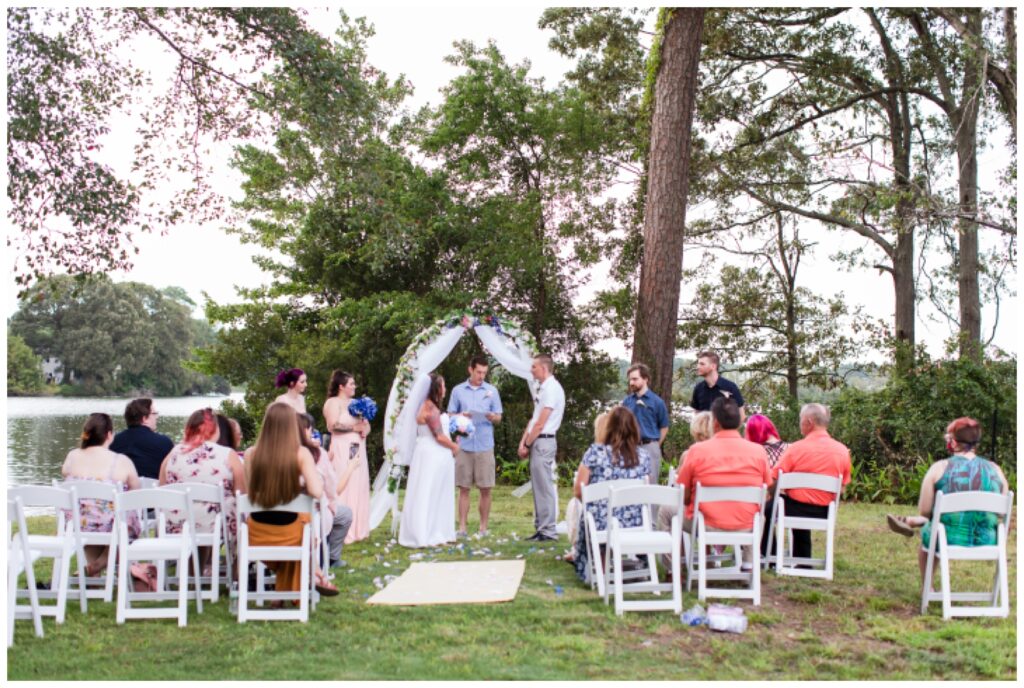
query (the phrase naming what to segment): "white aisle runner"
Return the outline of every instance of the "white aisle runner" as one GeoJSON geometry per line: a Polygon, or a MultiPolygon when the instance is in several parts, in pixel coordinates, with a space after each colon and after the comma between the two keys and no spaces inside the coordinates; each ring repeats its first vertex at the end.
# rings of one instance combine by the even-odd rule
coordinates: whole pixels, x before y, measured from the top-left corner
{"type": "Polygon", "coordinates": [[[525,570],[525,560],[501,561],[413,563],[399,578],[367,600],[367,604],[390,605],[415,605],[489,603],[510,601],[515,598],[525,570]]]}

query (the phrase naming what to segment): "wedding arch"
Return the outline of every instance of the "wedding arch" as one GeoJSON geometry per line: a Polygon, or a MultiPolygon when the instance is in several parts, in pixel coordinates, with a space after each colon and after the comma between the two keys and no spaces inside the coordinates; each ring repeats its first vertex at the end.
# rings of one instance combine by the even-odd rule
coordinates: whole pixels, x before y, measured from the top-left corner
{"type": "Polygon", "coordinates": [[[460,314],[437,321],[414,339],[401,358],[387,403],[384,424],[385,461],[373,481],[370,509],[370,529],[376,528],[388,514],[392,515],[391,531],[395,532],[398,522],[398,490],[404,471],[412,457],[416,439],[416,413],[427,396],[430,382],[429,374],[445,360],[467,331],[472,328],[489,354],[510,373],[527,381],[533,395],[537,393],[537,384],[531,373],[532,360],[537,350],[532,334],[513,321],[495,316],[478,317],[460,314]]]}

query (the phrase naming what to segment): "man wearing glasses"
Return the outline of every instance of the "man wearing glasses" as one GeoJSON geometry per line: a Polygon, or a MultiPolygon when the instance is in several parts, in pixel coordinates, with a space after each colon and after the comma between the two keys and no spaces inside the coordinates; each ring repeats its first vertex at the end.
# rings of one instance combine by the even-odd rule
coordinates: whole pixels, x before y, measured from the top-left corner
{"type": "Polygon", "coordinates": [[[135,466],[139,476],[158,479],[160,467],[163,460],[170,452],[175,444],[168,436],[156,432],[158,413],[154,407],[153,400],[148,398],[133,399],[127,404],[124,414],[127,428],[116,435],[110,446],[110,451],[127,455],[135,466]]]}

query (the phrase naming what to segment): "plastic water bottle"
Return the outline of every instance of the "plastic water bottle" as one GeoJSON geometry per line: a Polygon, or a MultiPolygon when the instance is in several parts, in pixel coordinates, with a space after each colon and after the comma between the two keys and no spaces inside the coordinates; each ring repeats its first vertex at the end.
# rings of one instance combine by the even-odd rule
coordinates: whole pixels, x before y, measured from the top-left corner
{"type": "Polygon", "coordinates": [[[744,633],[747,627],[748,621],[741,608],[722,605],[712,604],[709,609],[707,619],[707,625],[711,630],[734,633],[744,633]]]}
{"type": "Polygon", "coordinates": [[[700,604],[696,604],[691,608],[683,613],[680,618],[681,622],[685,625],[690,626],[697,626],[703,624],[706,620],[704,608],[700,604]]]}

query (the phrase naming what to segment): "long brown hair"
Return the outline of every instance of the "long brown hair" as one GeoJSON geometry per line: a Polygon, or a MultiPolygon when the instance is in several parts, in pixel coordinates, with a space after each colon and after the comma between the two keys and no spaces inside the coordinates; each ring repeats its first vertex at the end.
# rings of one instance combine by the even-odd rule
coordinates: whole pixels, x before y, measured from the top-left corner
{"type": "Polygon", "coordinates": [[[611,447],[613,455],[613,461],[618,458],[616,463],[626,468],[636,467],[639,463],[638,449],[640,441],[640,432],[638,423],[633,413],[623,406],[619,405],[610,412],[607,423],[605,443],[611,447]]]}
{"type": "Polygon", "coordinates": [[[273,403],[268,407],[263,420],[263,424],[252,454],[246,462],[248,492],[252,502],[267,509],[289,502],[301,493],[300,474],[297,458],[300,441],[294,408],[284,403],[273,403]]]}
{"type": "Polygon", "coordinates": [[[300,444],[308,449],[312,455],[315,461],[320,462],[321,446],[314,440],[307,436],[306,431],[314,427],[314,419],[312,415],[308,413],[297,413],[296,417],[298,425],[299,437],[300,444]]]}
{"type": "Polygon", "coordinates": [[[100,446],[105,442],[108,435],[113,429],[112,419],[107,413],[91,413],[83,427],[83,430],[80,436],[80,447],[84,449],[93,446],[100,446]]]}
{"type": "Polygon", "coordinates": [[[345,386],[353,376],[346,372],[335,369],[332,373],[328,386],[328,398],[336,397],[341,387],[345,386]]]}
{"type": "Polygon", "coordinates": [[[439,409],[443,408],[443,399],[442,386],[444,383],[444,377],[437,373],[430,373],[430,384],[427,398],[439,409]]]}

